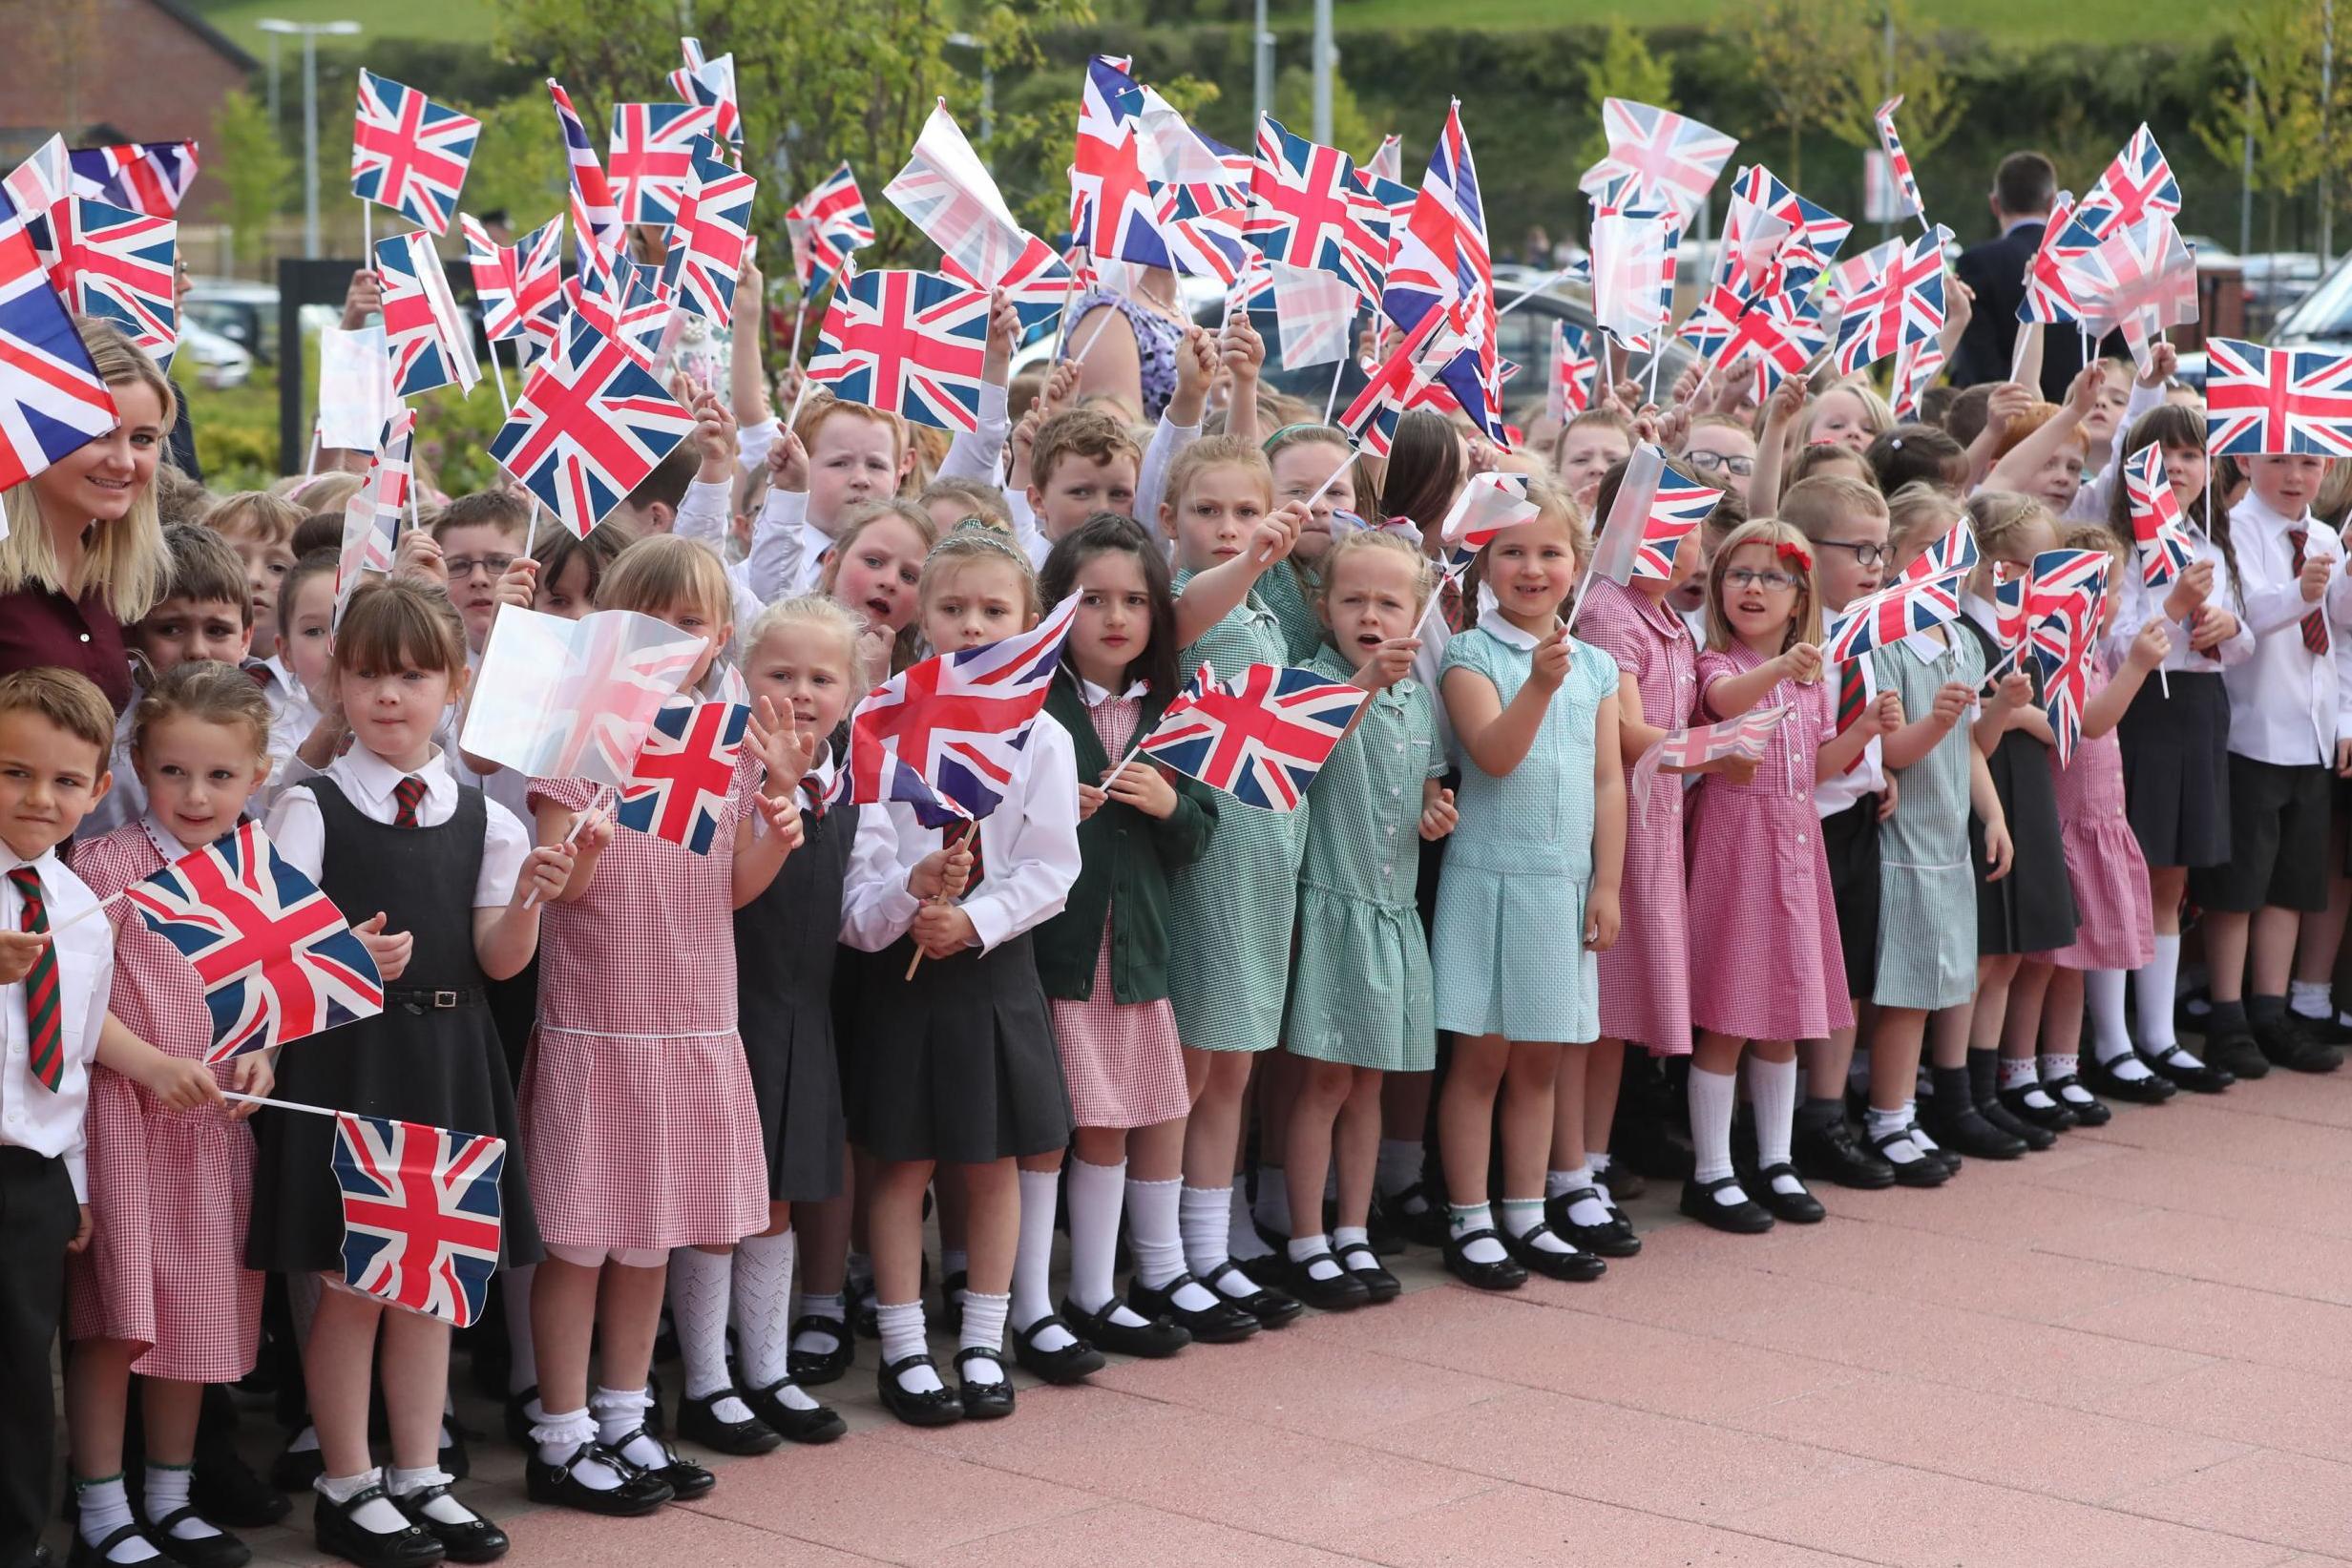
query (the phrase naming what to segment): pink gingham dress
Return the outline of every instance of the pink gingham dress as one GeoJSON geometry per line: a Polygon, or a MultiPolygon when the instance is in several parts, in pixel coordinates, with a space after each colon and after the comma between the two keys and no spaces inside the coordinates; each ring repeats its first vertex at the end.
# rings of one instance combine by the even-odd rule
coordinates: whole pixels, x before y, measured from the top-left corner
{"type": "MultiPolygon", "coordinates": [[[[1640,1042],[1656,1056],[1686,1054],[1690,1048],[1691,1018],[1687,981],[1690,951],[1684,867],[1685,791],[1670,775],[1648,797],[1646,809],[1637,810],[1628,795],[1619,939],[1598,958],[1601,1032],[1604,1036],[1640,1042]]],[[[1645,722],[1673,733],[1693,723],[1698,702],[1695,644],[1679,615],[1648,595],[1596,575],[1575,627],[1579,638],[1606,650],[1637,680],[1645,722]]],[[[1638,757],[1623,758],[1628,775],[1638,757]]]]}
{"type": "MultiPolygon", "coordinates": [[[[551,1246],[615,1249],[728,1244],[767,1227],[767,1169],[757,1106],[738,1030],[730,862],[737,833],[757,817],[749,804],[761,768],[746,751],[739,760],[732,797],[706,856],[634,829],[617,829],[580,900],[547,907],[541,921],[538,1016],[520,1089],[519,1107],[540,1234],[551,1246]]],[[[529,798],[584,810],[600,791],[584,781],[533,779],[529,798]]]]}
{"type": "MultiPolygon", "coordinates": [[[[163,1110],[144,1087],[94,1063],[87,1113],[89,1194],[95,1230],[89,1249],[68,1258],[69,1338],[127,1341],[147,1347],[131,1369],[141,1375],[195,1383],[236,1381],[253,1369],[257,1357],[263,1274],[242,1266],[255,1160],[251,1128],[214,1105],[178,1115],[163,1110]]],[[[170,1056],[201,1060],[212,1041],[210,1017],[195,970],[124,901],[108,908],[116,946],[111,1010],[132,1032],[170,1056]]],[[[102,900],[162,868],[167,862],[143,820],[77,846],[72,868],[102,900]]],[[[225,1088],[226,1067],[214,1070],[225,1088]]]]}
{"type": "MultiPolygon", "coordinates": [[[[1750,784],[1736,785],[1718,773],[1703,775],[1696,788],[1690,847],[1690,1008],[1700,1029],[1753,1040],[1817,1038],[1853,1022],[1827,859],[1813,801],[1818,749],[1835,736],[1835,697],[1827,680],[1805,684],[1782,679],[1754,708],[1787,705],[1792,711],[1774,731],[1750,784]]],[[[1699,655],[1696,670],[1702,694],[1719,679],[1755,669],[1764,661],[1743,645],[1699,655]]]]}
{"type": "MultiPolygon", "coordinates": [[[[2034,960],[2076,970],[2133,970],[2153,959],[2152,895],[2143,851],[2128,819],[2121,745],[2116,731],[2078,741],[2069,765],[2061,768],[2054,746],[2048,749],[2061,827],[2064,855],[2077,911],[2076,940],[2067,948],[2030,955],[2034,960]]],[[[2105,655],[2097,653],[2088,678],[2085,701],[2105,688],[2112,676],[2105,655]]]]}

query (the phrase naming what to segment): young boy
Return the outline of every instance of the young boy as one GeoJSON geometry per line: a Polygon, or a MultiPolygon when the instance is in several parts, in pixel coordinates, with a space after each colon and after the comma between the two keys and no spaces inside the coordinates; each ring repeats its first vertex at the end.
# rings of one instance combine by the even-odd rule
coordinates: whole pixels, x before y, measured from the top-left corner
{"type": "MultiPolygon", "coordinates": [[[[236,492],[220,501],[204,518],[204,524],[231,546],[243,567],[248,588],[252,630],[262,648],[274,646],[277,635],[275,617],[280,583],[294,563],[293,536],[306,513],[289,502],[265,491],[236,492]]],[[[284,695],[265,684],[274,705],[284,695]]]]}
{"type": "Polygon", "coordinates": [[[112,1022],[108,1010],[114,966],[112,927],[90,915],[96,900],[54,854],[108,791],[115,715],[95,686],[79,675],[45,666],[0,677],[0,1255],[9,1261],[0,1271],[0,1563],[32,1563],[51,1503],[55,1422],[50,1351],[63,1306],[66,1257],[91,1240],[84,1126],[90,1063],[95,1058],[137,1080],[175,1110],[220,1097],[209,1068],[168,1057],[112,1022]]]}
{"type": "MultiPolygon", "coordinates": [[[[125,630],[125,644],[145,662],[141,689],[183,662],[210,659],[242,666],[252,645],[254,617],[247,571],[228,543],[204,526],[179,523],[163,531],[171,573],[165,595],[142,619],[125,630]]],[[[88,813],[80,835],[92,839],[144,815],[147,797],[130,763],[131,708],[116,722],[110,756],[116,784],[88,813]]]]}
{"type": "Polygon", "coordinates": [[[431,525],[430,535],[440,548],[449,594],[463,617],[471,662],[477,661],[496,612],[495,585],[514,559],[526,551],[534,507],[529,498],[505,489],[491,489],[457,497],[442,510],[431,525]]]}
{"type": "Polygon", "coordinates": [[[1135,514],[1137,487],[1143,451],[1125,426],[1115,417],[1099,409],[1073,409],[1051,417],[1039,429],[1028,456],[1029,479],[1025,489],[1008,492],[1008,500],[1015,500],[1016,530],[1029,545],[1034,561],[1040,563],[1052,545],[1099,512],[1135,514]]]}

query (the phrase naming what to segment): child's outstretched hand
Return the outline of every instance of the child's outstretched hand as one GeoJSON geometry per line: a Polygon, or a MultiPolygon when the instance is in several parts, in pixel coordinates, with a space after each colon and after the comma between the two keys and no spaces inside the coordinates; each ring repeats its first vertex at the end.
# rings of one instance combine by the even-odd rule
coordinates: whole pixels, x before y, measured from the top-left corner
{"type": "Polygon", "coordinates": [[[1938,690],[1931,708],[1931,716],[1937,723],[1947,728],[1959,722],[1975,700],[1975,689],[1964,682],[1944,682],[1938,690]]]}
{"type": "Polygon", "coordinates": [[[0,986],[15,984],[29,974],[40,951],[50,944],[52,939],[49,933],[0,930],[0,986]]]}
{"type": "Polygon", "coordinates": [[[1237,386],[1254,384],[1260,376],[1266,353],[1263,338],[1256,330],[1246,312],[1233,314],[1225,324],[1217,340],[1217,350],[1222,363],[1237,386]]]}
{"type": "Polygon", "coordinates": [[[1782,380],[1770,395],[1766,404],[1766,422],[1768,427],[1790,425],[1800,415],[1804,408],[1807,395],[1807,384],[1803,377],[1792,376],[1782,380]]]}
{"type": "MultiPolygon", "coordinates": [[[[766,771],[766,793],[793,802],[810,759],[809,748],[805,744],[788,713],[780,713],[771,698],[762,696],[746,726],[746,745],[766,771]]],[[[793,817],[797,824],[797,805],[793,817]]]]}
{"type": "Polygon", "coordinates": [[[984,356],[983,380],[991,385],[1003,386],[1009,384],[1012,359],[1019,342],[1020,326],[1018,313],[1002,287],[992,289],[986,351],[984,356]]]}
{"type": "Polygon", "coordinates": [[[1075,404],[1082,373],[1082,367],[1075,360],[1063,359],[1056,364],[1047,376],[1043,390],[1037,403],[1039,417],[1042,421],[1067,409],[1075,404]]]}
{"type": "Polygon", "coordinates": [[[341,325],[345,331],[356,330],[371,316],[380,315],[382,310],[382,297],[379,280],[372,269],[364,267],[354,272],[347,285],[341,325]]]}
{"type": "Polygon", "coordinates": [[[2005,382],[1996,386],[1988,397],[1986,408],[1986,428],[1996,432],[2005,429],[2009,422],[2023,414],[2037,401],[2037,392],[2017,382],[2005,382]]]}
{"type": "Polygon", "coordinates": [[[1571,655],[1567,632],[1565,626],[1556,626],[1539,644],[1533,655],[1529,679],[1547,694],[1558,691],[1570,668],[1571,655]]]}
{"type": "Polygon", "coordinates": [[[1455,791],[1442,787],[1425,806],[1420,818],[1418,827],[1419,836],[1425,841],[1434,842],[1449,835],[1459,824],[1459,813],[1455,802],[1455,791]]]}
{"type": "Polygon", "coordinates": [[[140,1082],[168,1110],[183,1113],[205,1103],[222,1103],[222,1097],[211,1067],[193,1058],[165,1056],[158,1052],[152,1066],[141,1072],[140,1082]]]}
{"type": "Polygon", "coordinates": [[[2128,656],[2129,663],[2144,672],[2156,669],[2172,650],[2172,639],[2165,620],[2160,617],[2148,621],[2133,640],[2128,656]]]}
{"type": "Polygon", "coordinates": [[[2334,558],[2325,554],[2315,553],[2307,556],[2300,570],[2299,581],[2301,596],[2306,602],[2317,602],[2324,594],[2329,578],[2337,564],[2334,558]]]}
{"type": "Polygon", "coordinates": [[[2178,369],[2178,352],[2170,342],[2159,339],[2150,346],[2149,368],[2135,379],[2142,387],[2152,389],[2163,386],[2178,369]]]}
{"type": "Polygon", "coordinates": [[[2167,617],[2176,620],[2186,619],[2210,597],[2215,579],[2215,569],[2213,561],[2200,559],[2194,562],[2176,576],[2165,598],[2163,607],[2167,617]]]}
{"type": "Polygon", "coordinates": [[[388,984],[397,979],[404,971],[413,948],[413,932],[386,934],[387,914],[379,911],[369,919],[351,928],[376,966],[381,979],[388,984]]]}
{"type": "Polygon", "coordinates": [[[1206,396],[1207,390],[1218,368],[1218,358],[1215,343],[1205,328],[1196,324],[1187,326],[1175,350],[1176,390],[1170,402],[1184,402],[1188,407],[1196,406],[1198,400],[1206,396]]]}
{"type": "Polygon", "coordinates": [[[2095,412],[2105,389],[2105,373],[2102,362],[2095,361],[2083,366],[2068,387],[2067,408],[2080,419],[2089,417],[2095,412]]]}
{"type": "Polygon", "coordinates": [[[701,459],[696,477],[700,482],[729,481],[734,477],[737,448],[736,420],[716,393],[703,392],[689,400],[697,421],[691,440],[701,459]]]}
{"type": "Polygon", "coordinates": [[[1823,662],[1821,649],[1816,644],[1800,642],[1789,648],[1775,659],[1785,678],[1802,684],[1816,683],[1822,676],[1823,662]]]}
{"type": "Polygon", "coordinates": [[[535,602],[538,563],[527,556],[517,556],[501,575],[494,589],[495,600],[501,607],[511,605],[519,609],[530,610],[535,602]]]}
{"type": "Polygon", "coordinates": [[[526,859],[517,879],[512,903],[527,908],[549,902],[557,897],[567,886],[578,854],[577,842],[570,844],[557,844],[536,847],[526,859]]]}
{"type": "Polygon", "coordinates": [[[1615,891],[1595,889],[1586,899],[1584,947],[1594,953],[1606,951],[1612,947],[1620,932],[1621,911],[1619,897],[1615,891]]]}
{"type": "Polygon", "coordinates": [[[1372,694],[1387,689],[1410,674],[1421,643],[1417,637],[1384,639],[1354,676],[1352,682],[1372,694]]]}
{"type": "Polygon", "coordinates": [[[1105,776],[1105,792],[1109,798],[1133,807],[1157,820],[1165,820],[1175,812],[1178,801],[1175,790],[1159,767],[1139,759],[1128,763],[1116,774],[1105,776]]]}
{"type": "MultiPolygon", "coordinates": [[[[255,1051],[237,1057],[229,1064],[231,1088],[237,1093],[265,1099],[275,1085],[274,1069],[269,1052],[255,1051]]],[[[228,1107],[227,1113],[231,1119],[247,1119],[261,1107],[247,1100],[228,1107]]]]}
{"type": "Polygon", "coordinates": [[[1889,689],[1880,693],[1866,710],[1863,720],[1877,735],[1883,736],[1892,733],[1903,724],[1905,718],[1899,692],[1889,689]]]}
{"type": "Polygon", "coordinates": [[[1100,809],[1108,797],[1105,790],[1099,786],[1087,784],[1082,780],[1078,784],[1080,805],[1079,809],[1079,822],[1085,822],[1100,809]]]}

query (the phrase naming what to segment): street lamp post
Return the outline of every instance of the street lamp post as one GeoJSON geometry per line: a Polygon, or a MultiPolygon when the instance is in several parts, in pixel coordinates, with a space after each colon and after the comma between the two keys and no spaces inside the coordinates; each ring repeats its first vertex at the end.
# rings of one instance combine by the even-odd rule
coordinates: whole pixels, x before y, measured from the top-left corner
{"type": "Polygon", "coordinates": [[[946,41],[950,46],[972,49],[979,55],[981,80],[980,140],[985,164],[993,143],[994,118],[994,74],[984,39],[969,32],[957,31],[950,34],[946,41]]]}
{"type": "Polygon", "coordinates": [[[304,44],[304,257],[315,260],[320,254],[316,39],[319,34],[354,35],[362,31],[361,23],[346,20],[317,23],[303,23],[265,17],[255,22],[259,29],[270,34],[300,34],[304,44]]]}

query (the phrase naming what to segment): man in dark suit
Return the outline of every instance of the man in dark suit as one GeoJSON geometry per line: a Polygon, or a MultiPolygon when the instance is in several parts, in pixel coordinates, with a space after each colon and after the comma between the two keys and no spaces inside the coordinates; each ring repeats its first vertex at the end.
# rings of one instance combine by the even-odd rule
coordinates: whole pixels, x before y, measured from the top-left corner
{"type": "MultiPolygon", "coordinates": [[[[2017,312],[2025,294],[2024,277],[2041,241],[2057,195],[2056,175],[2048,159],[2037,152],[2018,152],[2006,157],[1998,168],[1988,201],[2001,237],[1965,249],[1955,264],[1956,277],[1974,293],[1974,311],[1951,361],[1950,379],[1958,387],[2009,380],[2019,321],[2017,312]]],[[[2072,326],[2060,325],[2045,333],[2040,392],[2050,402],[2064,403],[2069,385],[2084,364],[2080,334],[2072,326]]]]}

